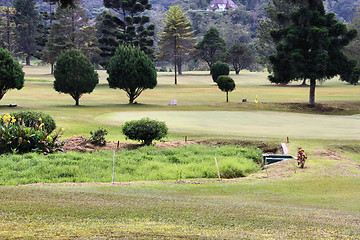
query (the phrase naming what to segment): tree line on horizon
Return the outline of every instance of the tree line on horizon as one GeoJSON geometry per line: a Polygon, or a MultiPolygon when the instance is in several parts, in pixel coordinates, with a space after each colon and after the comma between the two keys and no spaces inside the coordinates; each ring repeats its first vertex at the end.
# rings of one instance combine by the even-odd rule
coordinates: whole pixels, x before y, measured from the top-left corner
{"type": "MultiPolygon", "coordinates": [[[[315,105],[315,91],[316,81],[328,79],[340,74],[340,79],[354,85],[358,83],[360,72],[356,61],[348,58],[344,51],[353,58],[358,58],[358,53],[351,48],[344,48],[353,40],[358,41],[357,30],[349,30],[345,24],[335,19],[335,14],[327,13],[322,0],[309,1],[303,0],[273,0],[273,4],[268,4],[266,11],[267,17],[258,23],[258,33],[259,40],[254,45],[240,39],[231,43],[227,42],[216,27],[211,26],[200,39],[196,39],[194,27],[188,19],[187,13],[179,6],[171,6],[165,14],[162,31],[157,33],[149,15],[144,14],[152,9],[152,4],[147,0],[126,1],[112,0],[103,0],[104,6],[108,9],[97,16],[95,24],[90,24],[85,9],[81,7],[81,0],[64,1],[44,0],[49,5],[49,12],[37,12],[34,0],[13,0],[13,7],[7,6],[1,7],[2,18],[0,23],[2,39],[0,45],[14,55],[26,58],[26,64],[30,64],[30,57],[37,57],[53,66],[61,53],[71,49],[77,49],[95,65],[100,65],[106,70],[119,45],[125,44],[137,47],[153,61],[168,61],[175,67],[175,84],[177,84],[177,74],[182,74],[182,63],[187,62],[204,62],[209,70],[216,62],[223,61],[229,63],[237,74],[243,69],[254,67],[256,57],[259,63],[267,67],[270,73],[269,80],[274,83],[286,84],[292,81],[310,81],[310,92],[309,105],[315,105]],[[57,3],[60,3],[54,12],[52,7],[57,3]]],[[[358,27],[359,8],[354,16],[354,28],[358,27]]]]}

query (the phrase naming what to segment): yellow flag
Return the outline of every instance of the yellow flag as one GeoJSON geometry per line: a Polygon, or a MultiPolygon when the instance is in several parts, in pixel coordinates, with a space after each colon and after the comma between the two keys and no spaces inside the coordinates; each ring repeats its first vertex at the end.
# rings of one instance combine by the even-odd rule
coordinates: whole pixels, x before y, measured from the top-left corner
{"type": "Polygon", "coordinates": [[[256,94],[255,103],[258,103],[258,96],[256,94]]]}

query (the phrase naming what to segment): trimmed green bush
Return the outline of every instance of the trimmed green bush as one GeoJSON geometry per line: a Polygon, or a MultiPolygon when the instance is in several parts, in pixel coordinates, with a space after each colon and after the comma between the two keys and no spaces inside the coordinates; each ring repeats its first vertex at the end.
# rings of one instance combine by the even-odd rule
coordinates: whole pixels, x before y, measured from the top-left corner
{"type": "Polygon", "coordinates": [[[139,97],[142,92],[147,89],[153,89],[157,84],[157,75],[155,67],[153,63],[149,57],[139,48],[134,46],[128,45],[120,45],[117,50],[115,54],[111,59],[107,67],[107,72],[109,76],[107,79],[110,88],[117,88],[121,89],[125,91],[129,99],[129,103],[132,104],[137,97],[139,97]]]}
{"type": "Polygon", "coordinates": [[[223,76],[219,76],[217,80],[217,84],[220,90],[224,92],[226,92],[226,102],[228,102],[228,92],[230,92],[234,90],[235,88],[235,83],[233,79],[231,77],[222,75],[223,76]]]}
{"type": "Polygon", "coordinates": [[[32,127],[32,128],[40,126],[40,124],[44,123],[43,128],[47,133],[52,133],[56,128],[56,123],[54,119],[48,114],[41,112],[39,112],[27,110],[28,111],[15,112],[10,114],[16,119],[21,119],[22,123],[27,127],[32,127]]]}
{"type": "Polygon", "coordinates": [[[159,140],[167,135],[168,128],[164,122],[162,122],[148,118],[144,118],[140,120],[135,120],[126,122],[122,127],[122,133],[128,138],[132,140],[142,141],[145,145],[149,145],[151,144],[153,140],[159,140]]]}
{"type": "Polygon", "coordinates": [[[218,77],[222,75],[229,75],[230,69],[228,64],[221,62],[215,62],[211,67],[210,72],[212,76],[213,81],[216,82],[217,82],[218,77]]]}
{"type": "Polygon", "coordinates": [[[95,88],[99,81],[98,79],[98,75],[89,59],[79,50],[72,49],[64,52],[57,58],[54,73],[55,80],[54,83],[54,89],[59,92],[63,93],[68,94],[75,100],[75,105],[78,106],[79,105],[79,101],[83,94],[90,94],[95,88]]]}

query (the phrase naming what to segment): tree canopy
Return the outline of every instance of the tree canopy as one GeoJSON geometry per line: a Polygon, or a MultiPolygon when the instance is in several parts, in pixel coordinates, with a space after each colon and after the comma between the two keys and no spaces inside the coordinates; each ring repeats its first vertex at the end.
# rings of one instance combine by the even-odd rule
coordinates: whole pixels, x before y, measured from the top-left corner
{"type": "Polygon", "coordinates": [[[117,50],[115,54],[111,59],[108,65],[107,72],[110,75],[107,79],[109,83],[110,88],[117,88],[121,89],[125,91],[129,99],[129,103],[134,103],[134,100],[146,89],[153,89],[157,84],[157,75],[156,70],[150,58],[138,47],[130,45],[120,45],[117,50]]]}
{"type": "Polygon", "coordinates": [[[192,31],[191,25],[189,21],[187,20],[186,13],[183,13],[181,8],[178,6],[172,6],[167,13],[165,13],[166,18],[164,20],[165,26],[163,31],[160,37],[160,58],[173,58],[173,61],[175,69],[175,84],[177,84],[177,69],[181,75],[181,64],[183,60],[193,49],[195,44],[194,31],[192,31]]]}
{"type": "Polygon", "coordinates": [[[216,62],[221,60],[225,55],[224,54],[226,51],[226,44],[224,39],[220,36],[219,32],[216,28],[212,27],[205,33],[205,34],[203,38],[196,46],[197,53],[198,57],[205,61],[208,64],[209,68],[216,62]]]}
{"type": "Polygon", "coordinates": [[[255,61],[255,55],[250,47],[242,43],[234,43],[234,44],[230,46],[227,57],[227,62],[229,62],[233,67],[237,75],[238,74],[239,74],[242,69],[245,69],[250,67],[255,61]]]}
{"type": "Polygon", "coordinates": [[[100,51],[97,45],[97,41],[95,33],[95,28],[89,25],[89,20],[85,13],[86,9],[82,8],[79,1],[77,0],[75,5],[71,7],[63,8],[57,8],[55,16],[56,16],[57,22],[53,23],[51,27],[50,36],[49,40],[46,44],[46,50],[44,54],[45,60],[51,64],[55,62],[57,56],[66,50],[72,49],[73,48],[81,50],[84,55],[90,59],[95,55],[97,55],[100,51]]]}
{"type": "Polygon", "coordinates": [[[98,75],[90,61],[82,54],[80,50],[71,49],[66,51],[59,56],[56,62],[54,73],[55,80],[54,83],[54,89],[59,92],[70,94],[75,101],[75,105],[78,106],[79,104],[79,100],[83,94],[92,92],[98,83],[98,75]]]}
{"type": "Polygon", "coordinates": [[[292,81],[310,79],[310,84],[309,105],[315,105],[315,88],[317,80],[325,80],[340,74],[341,79],[346,81],[356,77],[357,71],[355,67],[357,61],[349,60],[343,52],[343,48],[356,36],[357,30],[348,30],[344,24],[337,21],[332,13],[326,14],[322,11],[314,10],[305,7],[293,12],[291,15],[292,24],[287,27],[272,31],[271,35],[276,43],[276,53],[268,57],[273,67],[273,74],[269,76],[270,82],[286,84],[292,81]]]}
{"type": "Polygon", "coordinates": [[[18,62],[13,59],[10,53],[6,50],[2,48],[0,48],[0,101],[9,89],[17,89],[19,90],[23,88],[24,82],[24,72],[23,72],[21,67],[18,62]]]}

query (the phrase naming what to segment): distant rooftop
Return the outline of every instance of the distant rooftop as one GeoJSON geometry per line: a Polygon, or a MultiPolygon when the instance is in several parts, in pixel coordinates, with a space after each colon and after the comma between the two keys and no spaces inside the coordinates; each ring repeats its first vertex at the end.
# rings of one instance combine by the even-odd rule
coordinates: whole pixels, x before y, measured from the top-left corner
{"type": "Polygon", "coordinates": [[[215,11],[219,12],[226,11],[230,9],[234,9],[234,10],[238,8],[238,6],[231,0],[214,0],[212,1],[211,1],[207,8],[208,11],[215,11]]]}

